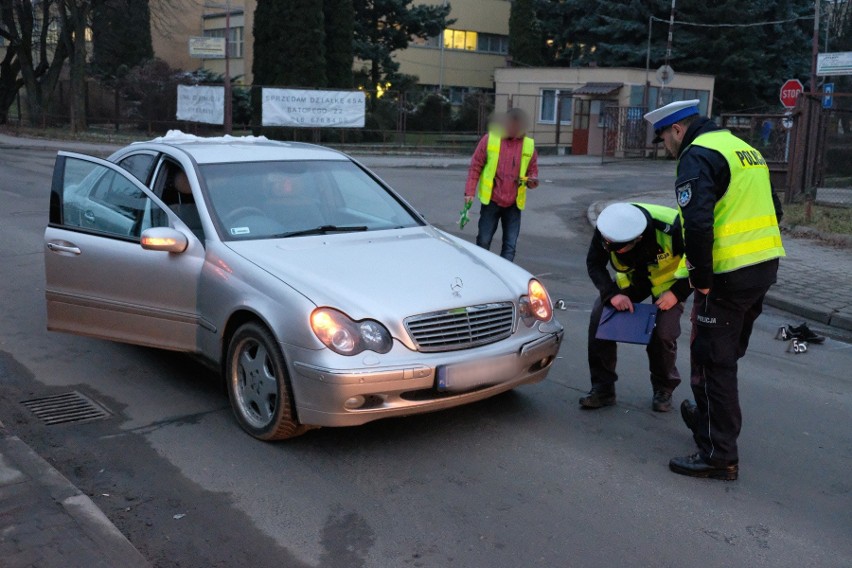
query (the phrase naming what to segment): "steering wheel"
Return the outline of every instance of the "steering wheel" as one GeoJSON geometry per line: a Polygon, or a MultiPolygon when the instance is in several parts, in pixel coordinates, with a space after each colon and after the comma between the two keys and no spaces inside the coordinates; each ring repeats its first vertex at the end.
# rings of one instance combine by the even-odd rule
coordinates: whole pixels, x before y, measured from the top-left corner
{"type": "Polygon", "coordinates": [[[235,221],[248,216],[255,215],[263,217],[267,217],[267,214],[262,210],[254,206],[242,206],[233,210],[226,215],[225,216],[225,220],[230,224],[234,224],[235,221]]]}

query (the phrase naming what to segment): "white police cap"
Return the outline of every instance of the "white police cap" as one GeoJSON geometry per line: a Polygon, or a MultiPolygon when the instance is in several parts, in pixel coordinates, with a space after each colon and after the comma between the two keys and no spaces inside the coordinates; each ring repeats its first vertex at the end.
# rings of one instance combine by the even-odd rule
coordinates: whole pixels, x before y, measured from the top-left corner
{"type": "Polygon", "coordinates": [[[604,239],[612,243],[625,243],[633,241],[643,234],[647,227],[647,219],[644,213],[636,206],[626,203],[616,203],[606,207],[598,216],[596,226],[604,239]]]}
{"type": "Polygon", "coordinates": [[[676,101],[645,114],[644,117],[652,126],[656,136],[653,142],[657,143],[662,141],[659,136],[661,130],[689,116],[700,114],[699,108],[700,100],[696,99],[691,100],[676,101]]]}

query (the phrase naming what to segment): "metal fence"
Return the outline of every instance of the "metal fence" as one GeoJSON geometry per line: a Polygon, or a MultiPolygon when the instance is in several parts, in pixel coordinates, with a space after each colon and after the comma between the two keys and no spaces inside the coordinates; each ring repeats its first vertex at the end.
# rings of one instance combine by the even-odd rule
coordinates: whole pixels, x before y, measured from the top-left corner
{"type": "Polygon", "coordinates": [[[838,108],[824,109],[822,94],[803,94],[791,117],[794,121],[787,188],[787,202],[805,201],[828,206],[852,207],[852,109],[849,104],[852,94],[846,93],[835,93],[835,102],[840,102],[838,108]]]}
{"type": "MultiPolygon", "coordinates": [[[[610,159],[649,156],[650,133],[642,117],[644,109],[637,107],[617,107],[614,102],[589,100],[553,90],[548,93],[503,95],[491,93],[467,93],[452,100],[440,94],[423,90],[366,92],[367,104],[365,128],[295,128],[262,126],[259,107],[261,85],[235,85],[233,89],[233,129],[236,134],[251,133],[278,139],[307,141],[345,147],[373,148],[378,151],[395,148],[407,148],[431,152],[469,153],[487,130],[490,119],[512,108],[522,108],[530,117],[529,135],[534,138],[541,153],[582,154],[610,159]]],[[[86,108],[88,129],[106,134],[121,133],[129,137],[160,134],[172,128],[203,135],[222,134],[222,126],[179,121],[175,118],[178,80],[172,76],[147,78],[144,84],[103,85],[94,80],[87,81],[86,108]]],[[[13,127],[66,129],[69,122],[69,84],[62,81],[50,104],[36,121],[30,120],[20,96],[12,110],[9,123],[13,127]]]]}

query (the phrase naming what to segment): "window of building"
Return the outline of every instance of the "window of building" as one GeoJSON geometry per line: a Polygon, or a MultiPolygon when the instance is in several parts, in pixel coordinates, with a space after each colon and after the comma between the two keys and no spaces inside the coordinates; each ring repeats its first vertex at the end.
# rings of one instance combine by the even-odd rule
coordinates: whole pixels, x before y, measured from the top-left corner
{"type": "Polygon", "coordinates": [[[427,38],[423,38],[416,36],[412,36],[411,40],[409,45],[415,47],[436,48],[440,48],[440,36],[432,36],[427,38]]]}
{"type": "Polygon", "coordinates": [[[557,100],[561,100],[560,119],[560,123],[564,125],[572,123],[572,98],[570,90],[548,89],[543,89],[541,92],[538,122],[546,124],[555,124],[557,115],[557,100]]]}
{"type": "MultiPolygon", "coordinates": [[[[228,40],[228,54],[230,58],[243,58],[244,30],[243,26],[230,27],[230,37],[228,40]]],[[[204,30],[204,36],[207,37],[225,38],[225,28],[219,28],[217,29],[210,29],[204,30]]]]}
{"type": "Polygon", "coordinates": [[[508,54],[508,44],[509,40],[508,36],[493,34],[480,33],[478,36],[477,51],[489,53],[504,54],[508,54]]]}
{"type": "Polygon", "coordinates": [[[447,29],[444,32],[444,48],[451,49],[471,51],[475,51],[477,48],[477,39],[478,33],[474,31],[457,30],[447,29]]]}
{"type": "MultiPolygon", "coordinates": [[[[652,86],[648,88],[648,106],[652,109],[669,103],[678,100],[698,99],[700,101],[699,106],[700,113],[704,116],[708,114],[710,92],[705,90],[686,89],[678,88],[663,88],[661,96],[659,87],[652,86]],[[662,102],[658,106],[658,98],[661,98],[662,102]]],[[[630,93],[630,105],[638,107],[642,106],[645,86],[641,85],[632,85],[630,93]]]]}

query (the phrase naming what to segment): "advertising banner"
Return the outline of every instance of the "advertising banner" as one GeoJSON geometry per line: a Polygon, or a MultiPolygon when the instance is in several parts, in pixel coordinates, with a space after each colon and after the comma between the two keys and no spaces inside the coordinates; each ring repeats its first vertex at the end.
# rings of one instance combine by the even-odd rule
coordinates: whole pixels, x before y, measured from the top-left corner
{"type": "Polygon", "coordinates": [[[366,102],[365,93],[358,91],[327,91],[262,88],[262,125],[267,126],[279,126],[313,128],[362,128],[365,124],[366,102]]]}
{"type": "Polygon", "coordinates": [[[220,125],[224,125],[224,87],[218,86],[189,86],[179,85],[177,100],[177,119],[194,122],[220,125]]]}

